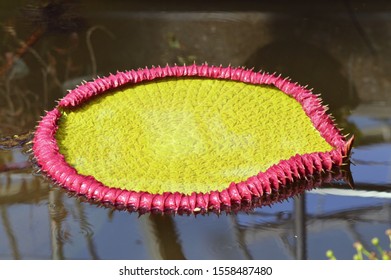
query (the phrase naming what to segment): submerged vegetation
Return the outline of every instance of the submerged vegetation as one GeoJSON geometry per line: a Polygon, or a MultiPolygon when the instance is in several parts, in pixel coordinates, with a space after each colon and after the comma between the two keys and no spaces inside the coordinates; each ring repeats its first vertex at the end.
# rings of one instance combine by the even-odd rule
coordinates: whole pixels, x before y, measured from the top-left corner
{"type": "Polygon", "coordinates": [[[25,133],[35,126],[37,119],[48,107],[53,105],[55,100],[63,96],[67,89],[96,75],[96,61],[90,35],[97,30],[103,31],[112,38],[112,33],[102,26],[89,26],[84,18],[77,11],[79,7],[72,1],[54,0],[28,4],[18,10],[20,16],[16,13],[0,23],[0,103],[2,107],[0,114],[0,139],[5,140],[15,134],[25,133]],[[81,65],[80,61],[83,57],[89,59],[89,63],[81,65]]]}

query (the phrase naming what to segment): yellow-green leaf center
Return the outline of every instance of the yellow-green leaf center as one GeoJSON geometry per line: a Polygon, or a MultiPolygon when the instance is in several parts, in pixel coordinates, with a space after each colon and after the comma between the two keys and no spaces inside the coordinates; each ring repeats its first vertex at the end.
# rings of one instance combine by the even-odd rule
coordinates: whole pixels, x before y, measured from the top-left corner
{"type": "Polygon", "coordinates": [[[193,192],[205,192],[227,188],[231,182],[240,182],[265,170],[272,165],[297,154],[331,151],[332,147],[321,137],[297,101],[274,87],[247,84],[240,82],[212,79],[192,78],[172,78],[133,85],[92,99],[80,107],[63,110],[56,136],[61,153],[65,155],[66,161],[81,174],[94,176],[97,180],[110,187],[154,193],[162,193],[166,191],[189,194],[193,192]]]}

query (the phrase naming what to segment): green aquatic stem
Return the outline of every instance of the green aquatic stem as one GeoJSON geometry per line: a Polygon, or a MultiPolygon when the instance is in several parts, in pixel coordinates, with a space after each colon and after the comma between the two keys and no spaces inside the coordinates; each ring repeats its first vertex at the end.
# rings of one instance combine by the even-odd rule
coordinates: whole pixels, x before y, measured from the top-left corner
{"type": "Polygon", "coordinates": [[[382,258],[384,261],[387,257],[387,252],[380,247],[379,243],[379,239],[376,237],[372,239],[371,242],[376,248],[378,250],[379,254],[382,258]]]}
{"type": "Polygon", "coordinates": [[[328,250],[326,253],[326,256],[331,260],[336,260],[336,258],[333,251],[332,250],[328,250]]]}
{"type": "Polygon", "coordinates": [[[360,257],[359,259],[361,260],[365,259],[363,257],[363,255],[367,257],[369,259],[373,260],[377,260],[378,258],[374,252],[371,252],[366,249],[361,243],[357,242],[355,247],[357,251],[357,252],[360,257]]]}
{"type": "Polygon", "coordinates": [[[390,242],[390,246],[389,246],[391,250],[391,229],[387,229],[389,230],[386,230],[386,234],[389,238],[390,242]]]}
{"type": "MultiPolygon", "coordinates": [[[[378,253],[374,252],[375,251],[370,251],[364,247],[364,246],[361,242],[357,242],[353,243],[353,247],[356,249],[357,253],[353,255],[353,260],[362,260],[366,259],[371,260],[391,260],[391,250],[389,251],[386,250],[381,247],[380,244],[379,238],[375,237],[371,239],[371,243],[376,249],[378,253]]],[[[326,257],[330,260],[336,260],[336,258],[333,251],[332,250],[328,250],[327,252],[326,250],[326,257]]],[[[389,248],[391,249],[391,229],[387,229],[385,233],[389,238],[390,242],[389,248]]]]}

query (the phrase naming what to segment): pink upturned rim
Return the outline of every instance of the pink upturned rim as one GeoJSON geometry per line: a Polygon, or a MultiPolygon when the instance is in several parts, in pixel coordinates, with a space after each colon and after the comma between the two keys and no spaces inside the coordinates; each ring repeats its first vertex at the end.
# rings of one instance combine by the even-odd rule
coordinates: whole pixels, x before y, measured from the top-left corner
{"type": "Polygon", "coordinates": [[[208,66],[207,64],[199,65],[194,64],[190,66],[176,66],[156,67],[120,72],[85,83],[72,90],[63,98],[59,102],[57,107],[47,113],[38,124],[33,140],[33,154],[40,169],[57,184],[70,191],[102,203],[109,203],[117,207],[141,212],[182,213],[205,213],[209,211],[218,212],[231,209],[232,206],[244,203],[249,204],[254,200],[269,195],[280,188],[297,180],[324,171],[330,171],[333,167],[342,165],[348,158],[354,137],[347,141],[326,112],[326,108],[321,104],[321,100],[309,90],[284,78],[266,73],[260,73],[241,68],[208,66]],[[233,182],[225,189],[221,191],[211,191],[207,193],[193,193],[189,195],[178,192],[172,193],[154,194],[147,192],[138,192],[107,186],[97,180],[92,176],[79,175],[77,170],[66,162],[64,156],[60,153],[55,137],[61,115],[60,108],[71,108],[79,105],[93,97],[112,89],[125,85],[135,84],[166,77],[199,77],[237,81],[258,85],[272,85],[294,98],[302,105],[303,109],[321,135],[334,149],[329,152],[320,152],[294,156],[287,160],[282,160],[277,164],[270,167],[265,171],[250,177],[245,181],[237,183],[233,182]]]}

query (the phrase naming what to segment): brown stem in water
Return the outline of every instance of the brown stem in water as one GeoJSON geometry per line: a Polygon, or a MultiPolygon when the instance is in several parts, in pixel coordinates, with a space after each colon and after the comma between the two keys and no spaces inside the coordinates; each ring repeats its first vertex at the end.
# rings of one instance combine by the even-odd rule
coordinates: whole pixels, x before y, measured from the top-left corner
{"type": "Polygon", "coordinates": [[[4,75],[13,65],[15,61],[23,56],[29,49],[31,47],[41,38],[44,33],[45,33],[46,29],[42,27],[37,27],[33,32],[25,41],[20,41],[20,47],[14,52],[13,57],[13,58],[7,61],[0,69],[0,77],[4,75]]]}
{"type": "Polygon", "coordinates": [[[86,40],[87,47],[90,55],[92,71],[92,75],[94,78],[97,74],[97,65],[94,50],[92,46],[91,37],[92,33],[96,30],[101,30],[103,31],[112,38],[114,38],[114,34],[109,30],[103,26],[98,25],[92,27],[87,31],[86,40]]]}
{"type": "Polygon", "coordinates": [[[25,133],[17,135],[11,136],[1,137],[0,135],[0,150],[6,150],[14,148],[20,148],[22,147],[30,141],[32,140],[34,132],[30,131],[25,133]]]}

